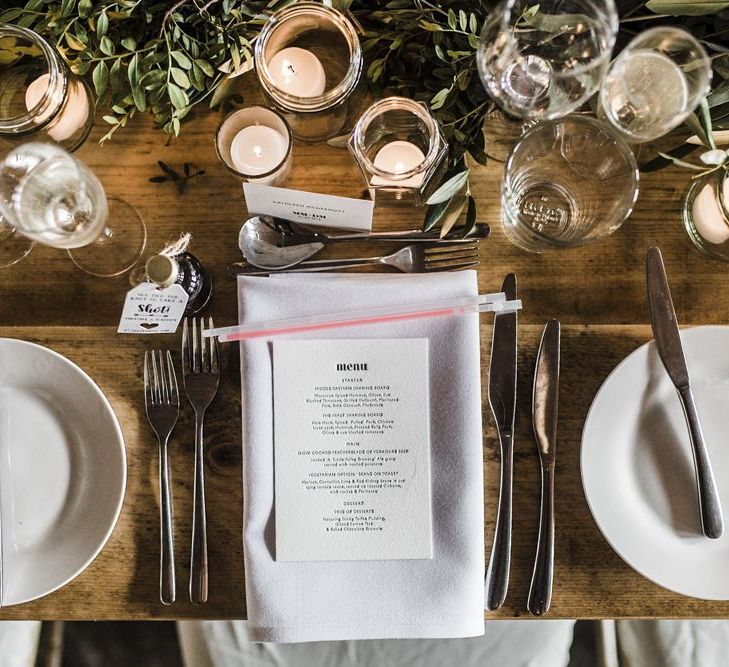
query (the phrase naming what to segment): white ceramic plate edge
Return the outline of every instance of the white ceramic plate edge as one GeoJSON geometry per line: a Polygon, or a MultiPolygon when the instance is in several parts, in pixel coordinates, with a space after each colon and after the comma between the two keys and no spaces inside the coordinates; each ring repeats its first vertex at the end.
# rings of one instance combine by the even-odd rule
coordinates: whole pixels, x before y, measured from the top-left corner
{"type": "Polygon", "coordinates": [[[20,339],[0,337],[0,343],[5,341],[15,344],[28,346],[39,350],[43,353],[49,353],[79,373],[82,377],[88,381],[89,385],[99,397],[111,416],[121,455],[122,469],[122,483],[119,497],[112,521],[97,549],[93,553],[79,568],[58,585],[39,595],[10,602],[2,601],[2,607],[9,607],[27,603],[44,597],[62,588],[75,579],[89,567],[98,556],[106,545],[118,522],[126,494],[128,470],[125,441],[118,419],[110,402],[98,385],[81,367],[63,355],[48,347],[20,339]]]}

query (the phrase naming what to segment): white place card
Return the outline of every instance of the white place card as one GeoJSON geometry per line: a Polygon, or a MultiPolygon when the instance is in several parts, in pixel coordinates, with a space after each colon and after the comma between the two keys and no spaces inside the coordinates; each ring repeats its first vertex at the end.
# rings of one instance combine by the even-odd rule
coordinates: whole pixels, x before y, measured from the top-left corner
{"type": "Polygon", "coordinates": [[[276,561],[316,561],[432,558],[428,343],[427,339],[371,339],[367,340],[281,340],[273,342],[276,544],[276,561]]]}
{"type": "Polygon", "coordinates": [[[328,227],[364,231],[370,231],[372,226],[374,203],[370,200],[357,199],[309,192],[250,183],[243,183],[243,190],[249,215],[267,215],[312,226],[328,227]]]}

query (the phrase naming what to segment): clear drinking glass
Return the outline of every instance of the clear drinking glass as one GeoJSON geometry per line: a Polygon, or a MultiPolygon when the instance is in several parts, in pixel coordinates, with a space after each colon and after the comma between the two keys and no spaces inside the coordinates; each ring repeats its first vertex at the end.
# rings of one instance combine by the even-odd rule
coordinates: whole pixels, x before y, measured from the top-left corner
{"type": "Polygon", "coordinates": [[[502,193],[502,221],[506,235],[514,245],[531,252],[540,252],[552,248],[566,248],[598,240],[617,230],[631,212],[637,198],[639,176],[636,161],[629,147],[615,131],[606,124],[589,117],[574,115],[560,120],[540,123],[525,134],[515,146],[506,164],[502,193]]]}
{"type": "Polygon", "coordinates": [[[88,273],[99,276],[111,276],[120,274],[132,267],[142,254],[146,240],[146,230],[140,216],[131,205],[119,199],[107,199],[102,185],[88,167],[58,146],[40,143],[26,143],[8,152],[0,164],[0,212],[5,222],[26,237],[51,247],[67,249],[71,258],[77,266],[88,273]]]}
{"type": "Polygon", "coordinates": [[[521,118],[550,119],[563,117],[587,101],[598,88],[608,67],[618,28],[617,14],[613,0],[547,0],[537,3],[533,0],[504,0],[490,12],[482,30],[477,56],[478,69],[484,85],[491,96],[507,113],[521,118]]]}
{"type": "Polygon", "coordinates": [[[682,123],[696,107],[709,90],[712,71],[710,61],[702,45],[689,33],[681,29],[670,27],[658,27],[646,31],[635,37],[612,63],[601,89],[599,99],[599,114],[615,127],[628,142],[639,143],[651,141],[664,135],[682,123]]]}

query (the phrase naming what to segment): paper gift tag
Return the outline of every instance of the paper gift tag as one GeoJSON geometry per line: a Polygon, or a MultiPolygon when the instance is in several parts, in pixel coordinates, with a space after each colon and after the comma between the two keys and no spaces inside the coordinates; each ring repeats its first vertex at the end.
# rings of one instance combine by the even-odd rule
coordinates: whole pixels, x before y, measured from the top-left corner
{"type": "Polygon", "coordinates": [[[175,284],[165,288],[159,288],[155,283],[145,282],[135,287],[127,293],[119,326],[118,333],[156,334],[161,333],[174,333],[183,317],[189,296],[181,285],[175,284]]]}

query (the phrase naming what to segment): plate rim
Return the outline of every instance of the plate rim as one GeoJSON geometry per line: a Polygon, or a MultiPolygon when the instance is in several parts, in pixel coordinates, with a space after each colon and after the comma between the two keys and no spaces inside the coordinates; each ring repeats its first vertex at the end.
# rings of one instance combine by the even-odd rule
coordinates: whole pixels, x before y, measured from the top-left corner
{"type": "Polygon", "coordinates": [[[101,400],[111,418],[114,429],[115,440],[121,454],[121,488],[112,520],[100,543],[79,568],[59,584],[40,594],[15,601],[6,602],[4,599],[0,601],[1,607],[9,607],[27,603],[47,596],[61,589],[82,574],[96,559],[108,542],[118,522],[126,496],[128,476],[128,468],[126,444],[119,420],[108,398],[95,381],[86,371],[73,361],[50,347],[22,339],[0,336],[0,345],[7,344],[25,346],[36,350],[43,354],[49,354],[70,367],[84,379],[101,400]]]}
{"type": "MultiPolygon", "coordinates": [[[[598,518],[589,496],[585,479],[584,453],[585,449],[585,435],[588,423],[593,413],[597,399],[604,387],[621,368],[625,364],[633,357],[654,343],[654,337],[635,348],[616,365],[600,385],[592,400],[585,419],[580,439],[580,478],[587,505],[594,522],[603,537],[614,552],[629,568],[661,588],[693,599],[717,601],[724,601],[729,600],[729,593],[725,596],[698,596],[681,591],[674,587],[658,581],[655,577],[651,576],[631,563],[627,557],[620,551],[606,533],[598,518]]],[[[688,325],[680,328],[681,336],[685,332],[703,330],[722,330],[729,333],[729,325],[688,325]]]]}

